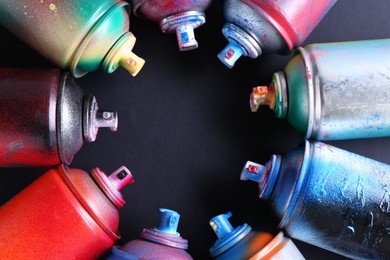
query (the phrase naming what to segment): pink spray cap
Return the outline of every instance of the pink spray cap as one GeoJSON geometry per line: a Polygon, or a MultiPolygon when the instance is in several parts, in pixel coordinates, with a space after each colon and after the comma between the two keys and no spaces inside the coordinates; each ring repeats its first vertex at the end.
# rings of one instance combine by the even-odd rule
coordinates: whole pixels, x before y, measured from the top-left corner
{"type": "Polygon", "coordinates": [[[106,174],[98,168],[92,169],[92,176],[96,182],[106,195],[113,203],[117,208],[120,208],[126,203],[121,194],[120,191],[125,185],[134,183],[134,179],[131,173],[125,166],[122,166],[114,172],[108,176],[104,175],[106,174]]]}

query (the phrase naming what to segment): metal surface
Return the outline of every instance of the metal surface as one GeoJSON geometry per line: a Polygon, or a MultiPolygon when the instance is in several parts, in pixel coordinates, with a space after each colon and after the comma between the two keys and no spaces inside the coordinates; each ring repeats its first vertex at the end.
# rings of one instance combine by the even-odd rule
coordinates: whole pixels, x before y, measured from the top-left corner
{"type": "MultiPolygon", "coordinates": [[[[117,208],[90,176],[87,172],[77,169],[70,169],[61,164],[58,168],[51,169],[5,204],[0,207],[0,259],[95,259],[111,247],[119,237],[117,230],[119,223],[119,216],[117,208]],[[50,246],[47,245],[50,240],[50,246]]],[[[116,181],[121,183],[121,188],[134,180],[130,172],[126,167],[121,167],[119,172],[126,171],[126,178],[116,181]]],[[[119,178],[118,173],[114,172],[110,179],[119,178]]],[[[96,167],[93,171],[102,171],[96,167]]]]}
{"type": "Polygon", "coordinates": [[[260,104],[281,104],[275,107],[269,106],[275,111],[275,115],[279,118],[287,118],[291,125],[307,138],[318,140],[333,140],[381,137],[390,136],[390,75],[390,39],[377,40],[318,44],[311,44],[304,48],[299,48],[295,56],[287,65],[284,72],[275,73],[268,92],[259,93],[256,87],[251,95],[252,110],[256,110],[260,104]],[[273,102],[267,102],[271,99],[278,100],[273,102]]]}
{"type": "MultiPolygon", "coordinates": [[[[268,185],[274,190],[268,200],[280,221],[279,227],[283,229],[292,237],[354,259],[387,259],[390,253],[390,219],[389,200],[390,166],[344,150],[323,143],[306,141],[299,147],[282,158],[280,172],[261,171],[252,174],[266,175],[265,181],[260,182],[260,191],[268,185]],[[274,174],[279,176],[276,183],[267,183],[267,178],[274,174]]],[[[245,167],[242,174],[250,174],[245,167]]]]}
{"type": "Polygon", "coordinates": [[[111,74],[113,67],[123,66],[134,76],[143,67],[144,61],[131,52],[135,42],[134,36],[128,33],[129,27],[129,19],[126,9],[127,3],[123,1],[105,0],[97,3],[85,0],[62,1],[54,0],[49,2],[43,1],[30,1],[26,0],[18,1],[7,0],[0,2],[0,23],[6,28],[60,68],[70,70],[75,77],[80,77],[88,72],[97,70],[101,68],[111,74]],[[105,64],[110,62],[105,56],[119,56],[114,66],[106,66],[105,64]],[[121,38],[127,38],[126,45],[122,48],[117,48],[121,38]],[[112,53],[115,49],[120,51],[112,53]]]}
{"type": "Polygon", "coordinates": [[[83,104],[83,134],[84,138],[87,142],[91,142],[95,141],[98,133],[99,128],[104,127],[108,127],[112,131],[117,131],[118,125],[118,113],[111,111],[103,111],[99,110],[97,102],[94,96],[89,95],[84,97],[83,104]]]}
{"type": "Polygon", "coordinates": [[[218,56],[223,63],[231,69],[242,54],[251,58],[256,58],[263,53],[272,53],[287,54],[302,43],[309,35],[336,2],[336,0],[319,0],[315,1],[287,0],[280,1],[270,0],[261,1],[257,0],[226,0],[224,8],[226,23],[223,29],[223,33],[229,44],[218,56]]]}
{"type": "Polygon", "coordinates": [[[212,0],[201,0],[197,1],[185,0],[168,0],[164,1],[156,0],[131,0],[133,11],[136,16],[148,19],[154,23],[158,23],[163,33],[176,33],[180,52],[194,49],[198,47],[198,44],[195,38],[194,29],[204,24],[206,21],[204,12],[212,0]]]}
{"type": "Polygon", "coordinates": [[[140,235],[142,239],[138,239],[130,241],[120,248],[115,246],[111,251],[111,254],[108,258],[108,260],[143,259],[152,260],[162,260],[166,259],[179,260],[189,260],[194,259],[184,250],[188,248],[188,241],[182,238],[178,232],[176,232],[180,216],[177,212],[167,209],[160,208],[160,216],[161,222],[159,227],[151,229],[144,229],[140,235]]]}

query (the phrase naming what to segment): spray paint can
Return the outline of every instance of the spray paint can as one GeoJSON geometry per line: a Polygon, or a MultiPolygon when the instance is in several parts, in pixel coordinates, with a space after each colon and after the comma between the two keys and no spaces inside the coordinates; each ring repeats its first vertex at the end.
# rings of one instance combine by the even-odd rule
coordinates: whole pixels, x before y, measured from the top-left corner
{"type": "Polygon", "coordinates": [[[270,161],[263,166],[252,162],[247,162],[241,174],[241,180],[253,180],[258,182],[260,198],[268,201],[276,214],[280,221],[279,227],[284,230],[291,237],[345,256],[354,259],[388,259],[390,252],[390,166],[385,164],[320,142],[305,141],[296,149],[284,156],[273,155],[270,161]]]}
{"type": "Polygon", "coordinates": [[[169,259],[192,260],[193,258],[185,251],[188,247],[188,241],[182,238],[177,231],[180,216],[177,212],[168,209],[160,208],[159,211],[160,212],[161,222],[159,227],[148,229],[144,229],[140,235],[141,239],[133,240],[127,243],[122,247],[113,247],[112,253],[108,258],[108,260],[127,260],[131,259],[160,260],[169,259]]]}
{"type": "Polygon", "coordinates": [[[109,127],[112,131],[116,131],[118,122],[117,113],[99,110],[95,97],[88,95],[84,96],[81,89],[76,85],[69,73],[53,69],[0,69],[0,167],[13,166],[53,166],[62,163],[70,164],[74,155],[82,146],[84,142],[91,142],[95,140],[100,127],[109,127]]]}
{"type": "Polygon", "coordinates": [[[0,208],[0,259],[95,259],[100,255],[113,246],[114,242],[120,238],[117,231],[119,220],[119,214],[117,209],[122,207],[125,202],[120,192],[125,185],[133,183],[133,178],[129,170],[123,166],[107,177],[99,168],[92,169],[91,174],[79,169],[73,169],[61,165],[48,171],[0,208]]]}
{"type": "Polygon", "coordinates": [[[378,137],[390,136],[390,70],[390,39],[359,41],[338,43],[312,44],[298,50],[296,54],[288,64],[283,72],[276,72],[269,87],[255,87],[250,97],[251,110],[256,112],[260,105],[267,105],[274,110],[276,117],[286,119],[294,128],[308,139],[323,140],[331,140],[378,137]]]}
{"type": "Polygon", "coordinates": [[[205,10],[211,2],[211,0],[200,0],[196,1],[188,0],[167,0],[163,1],[159,0],[131,0],[134,14],[139,17],[148,19],[153,22],[158,24],[163,33],[176,33],[178,43],[180,52],[194,49],[198,47],[198,43],[195,38],[194,30],[202,25],[206,22],[205,17],[205,10]]]}
{"type": "Polygon", "coordinates": [[[40,1],[19,0],[21,1],[6,0],[0,2],[0,23],[6,28],[61,69],[69,69],[75,77],[80,77],[88,72],[101,69],[108,73],[114,72],[121,65],[135,77],[145,62],[132,52],[136,39],[132,33],[128,31],[130,24],[127,9],[128,5],[125,1],[107,0],[96,1],[80,0],[60,1],[62,0],[40,1]]]}
{"type": "Polygon", "coordinates": [[[224,36],[229,42],[228,46],[217,56],[227,67],[232,68],[237,60],[243,55],[252,58],[257,58],[263,53],[269,53],[288,54],[305,40],[331,8],[336,2],[336,0],[315,0],[311,1],[293,0],[225,0],[224,11],[226,22],[222,31],[224,36]]]}
{"type": "Polygon", "coordinates": [[[241,259],[279,259],[284,260],[295,259],[299,260],[304,258],[292,241],[281,232],[275,236],[270,233],[252,231],[252,228],[246,223],[234,228],[228,220],[232,215],[230,211],[229,213],[219,215],[211,219],[209,223],[212,228],[218,237],[218,239],[210,249],[210,253],[213,258],[218,260],[241,259]]]}

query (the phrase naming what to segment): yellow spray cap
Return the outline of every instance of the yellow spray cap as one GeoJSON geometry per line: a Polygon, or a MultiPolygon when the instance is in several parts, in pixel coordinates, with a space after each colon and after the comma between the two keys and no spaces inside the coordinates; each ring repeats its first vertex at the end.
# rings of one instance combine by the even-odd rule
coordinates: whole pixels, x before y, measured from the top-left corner
{"type": "Polygon", "coordinates": [[[145,63],[145,60],[139,57],[135,54],[132,51],[136,41],[135,36],[131,32],[127,32],[118,40],[107,55],[103,62],[103,68],[106,72],[111,73],[117,69],[120,66],[126,69],[132,76],[136,76],[142,68],[145,63]]]}

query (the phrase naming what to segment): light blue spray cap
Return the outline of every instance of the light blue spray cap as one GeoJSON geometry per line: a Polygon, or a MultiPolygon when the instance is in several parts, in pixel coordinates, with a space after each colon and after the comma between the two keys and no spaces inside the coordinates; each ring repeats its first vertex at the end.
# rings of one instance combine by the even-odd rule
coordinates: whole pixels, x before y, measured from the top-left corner
{"type": "Polygon", "coordinates": [[[218,58],[219,58],[221,62],[229,68],[233,68],[233,65],[234,67],[236,61],[244,54],[244,50],[243,49],[240,45],[233,41],[230,41],[228,45],[218,54],[218,58]]]}
{"type": "Polygon", "coordinates": [[[251,227],[247,224],[244,224],[235,228],[231,225],[229,219],[232,215],[233,214],[230,212],[216,216],[209,221],[210,225],[218,237],[218,239],[210,249],[210,253],[213,258],[223,253],[228,250],[240,241],[251,231],[251,227]]]}
{"type": "Polygon", "coordinates": [[[222,32],[225,37],[230,43],[219,53],[218,57],[227,67],[232,68],[237,60],[243,55],[252,58],[256,58],[262,54],[262,50],[258,42],[247,32],[238,26],[232,23],[228,23],[223,26],[222,32]]]}
{"type": "Polygon", "coordinates": [[[251,180],[257,182],[259,185],[259,197],[263,199],[268,199],[272,192],[278,176],[281,165],[281,155],[272,155],[271,159],[263,166],[263,165],[251,161],[247,161],[245,165],[242,170],[240,178],[242,181],[251,180]]]}
{"type": "Polygon", "coordinates": [[[175,211],[163,208],[159,209],[161,221],[159,227],[153,228],[157,231],[172,235],[179,236],[181,235],[177,232],[177,231],[180,215],[180,214],[175,211]]]}

